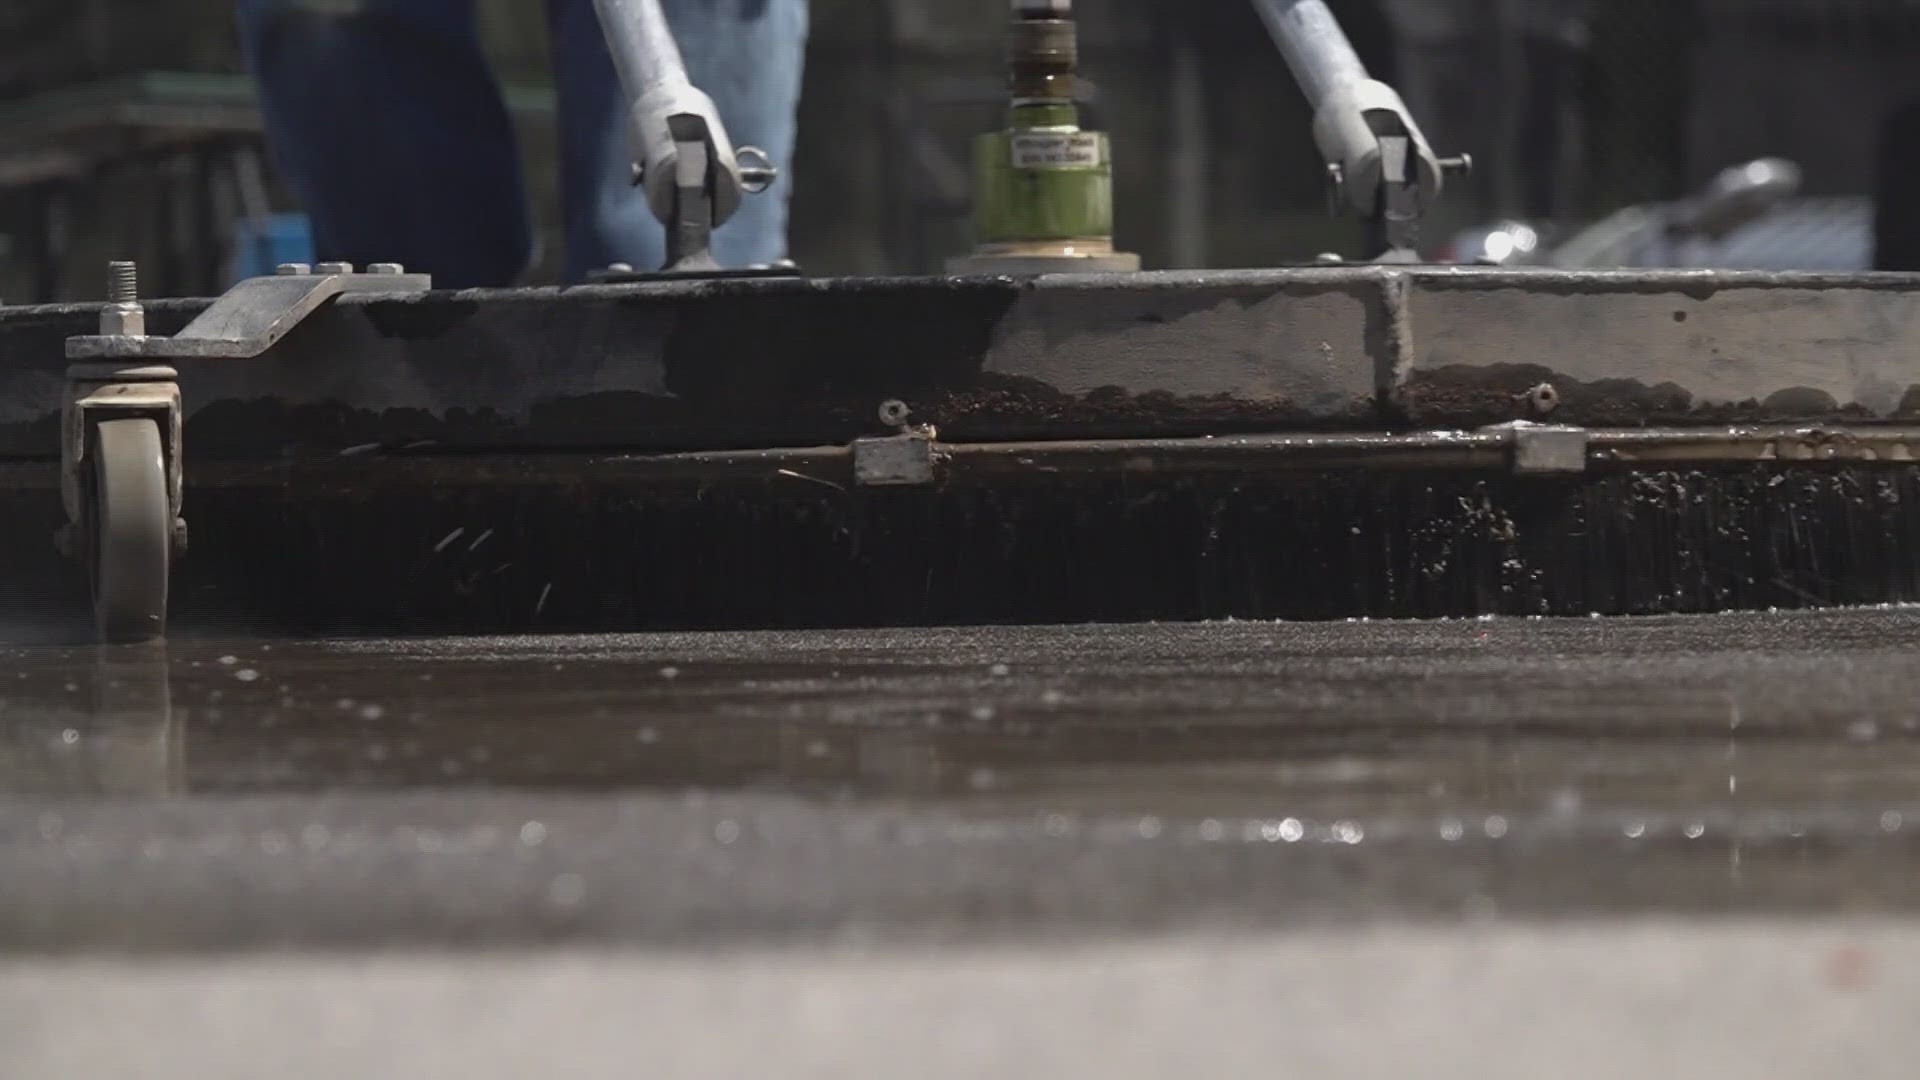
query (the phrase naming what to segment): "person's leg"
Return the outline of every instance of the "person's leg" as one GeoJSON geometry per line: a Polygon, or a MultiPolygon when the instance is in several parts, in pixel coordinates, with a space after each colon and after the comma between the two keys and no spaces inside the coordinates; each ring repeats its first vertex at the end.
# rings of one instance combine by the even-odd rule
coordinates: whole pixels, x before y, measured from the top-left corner
{"type": "Polygon", "coordinates": [[[247,60],[261,90],[269,136],[277,162],[311,217],[318,256],[329,261],[396,262],[433,275],[438,287],[509,285],[530,261],[532,236],[512,126],[477,39],[471,0],[239,0],[240,23],[247,60]]]}
{"type": "MultiPolygon", "coordinates": [[[[786,256],[787,206],[808,20],[807,0],[662,0],[694,82],[714,99],[733,144],[763,148],[781,169],[780,181],[764,194],[746,196],[738,213],[714,235],[715,256],[726,267],[773,262],[786,256]]],[[[665,259],[664,232],[633,185],[625,101],[591,0],[549,0],[561,118],[562,162],[569,272],[576,277],[614,262],[627,262],[642,270],[657,269],[665,259]]]]}

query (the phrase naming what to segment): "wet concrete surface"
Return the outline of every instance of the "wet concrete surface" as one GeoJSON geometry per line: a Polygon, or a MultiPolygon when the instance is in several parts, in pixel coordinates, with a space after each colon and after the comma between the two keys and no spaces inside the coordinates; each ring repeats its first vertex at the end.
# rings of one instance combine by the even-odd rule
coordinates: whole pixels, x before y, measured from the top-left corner
{"type": "Polygon", "coordinates": [[[0,1043],[12,1077],[440,1077],[938,1077],[1334,1077],[1517,1080],[1643,1077],[1906,1079],[1912,1075],[1912,1004],[1920,990],[1920,935],[1905,927],[1731,926],[1514,927],[1452,932],[1430,928],[1105,942],[1052,949],[995,946],[961,952],[747,952],[714,957],[581,951],[542,955],[317,957],[16,964],[0,969],[0,1043]]]}
{"type": "Polygon", "coordinates": [[[1909,914],[1920,838],[1919,610],[1635,620],[1209,625],[303,642],[179,641],[160,651],[13,647],[0,656],[12,684],[0,683],[0,946],[29,951],[149,952],[424,944],[466,947],[604,941],[656,944],[1274,927],[1316,922],[1737,914],[1909,914]]]}
{"type": "Polygon", "coordinates": [[[1917,865],[1920,861],[1920,609],[1620,620],[1191,625],[358,641],[177,640],[162,650],[0,646],[0,1062],[9,1076],[416,1076],[631,1075],[637,1054],[662,1075],[1163,1076],[1167,1074],[1498,1077],[1910,1075],[1917,865]]]}

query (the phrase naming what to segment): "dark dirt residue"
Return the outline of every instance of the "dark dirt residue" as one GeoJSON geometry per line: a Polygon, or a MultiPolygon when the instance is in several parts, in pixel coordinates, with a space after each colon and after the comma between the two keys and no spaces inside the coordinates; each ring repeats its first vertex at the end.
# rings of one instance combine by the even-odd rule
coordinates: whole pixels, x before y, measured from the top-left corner
{"type": "Polygon", "coordinates": [[[1841,406],[1830,394],[1809,388],[1784,388],[1762,401],[1700,404],[1680,382],[1650,384],[1628,379],[1578,381],[1543,365],[1456,365],[1413,372],[1393,397],[1395,417],[1413,427],[1474,427],[1519,419],[1609,427],[1710,424],[1869,421],[1883,419],[1860,405],[1841,406]],[[1540,385],[1553,386],[1559,404],[1545,416],[1534,408],[1529,395],[1540,385]]]}

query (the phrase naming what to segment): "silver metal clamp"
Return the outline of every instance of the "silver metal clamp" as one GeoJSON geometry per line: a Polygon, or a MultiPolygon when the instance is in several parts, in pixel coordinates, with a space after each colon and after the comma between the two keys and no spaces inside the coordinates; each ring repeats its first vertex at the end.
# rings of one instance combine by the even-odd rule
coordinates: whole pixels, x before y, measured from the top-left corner
{"type": "Polygon", "coordinates": [[[629,100],[629,127],[634,150],[634,176],[654,214],[666,228],[668,253],[664,273],[697,275],[720,270],[711,252],[711,233],[736,214],[744,195],[766,191],[777,180],[778,170],[765,152],[753,147],[734,147],[714,101],[690,81],[680,50],[658,0],[595,0],[595,6],[623,89],[629,100]]]}
{"type": "Polygon", "coordinates": [[[1255,0],[1256,6],[1315,114],[1313,134],[1326,165],[1333,201],[1368,220],[1375,233],[1370,245],[1385,249],[1378,259],[1389,262],[1416,262],[1420,220],[1440,196],[1449,177],[1470,175],[1473,160],[1467,156],[1438,158],[1403,100],[1395,89],[1371,77],[1325,0],[1255,0]]]}

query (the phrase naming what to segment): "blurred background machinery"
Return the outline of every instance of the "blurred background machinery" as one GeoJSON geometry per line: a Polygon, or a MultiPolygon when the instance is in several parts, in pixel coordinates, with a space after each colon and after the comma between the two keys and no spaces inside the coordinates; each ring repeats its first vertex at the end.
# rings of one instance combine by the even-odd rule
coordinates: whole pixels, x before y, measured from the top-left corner
{"type": "MultiPolygon", "coordinates": [[[[1690,264],[1821,268],[1873,264],[1920,267],[1903,203],[1876,204],[1877,188],[1903,175],[1920,103],[1920,71],[1909,60],[1920,31],[1917,0],[1335,0],[1333,5],[1370,70],[1402,91],[1434,142],[1473,155],[1482,168],[1456,185],[1425,234],[1436,256],[1458,255],[1445,241],[1480,222],[1511,219],[1564,239],[1623,209],[1696,193],[1727,166],[1764,157],[1788,158],[1803,171],[1802,203],[1780,209],[1790,221],[1756,222],[1764,236],[1727,238],[1732,254],[1696,247],[1659,256],[1690,264]]],[[[18,0],[0,14],[0,298],[16,303],[88,296],[104,259],[138,257],[153,295],[213,294],[243,275],[304,255],[303,221],[275,182],[235,44],[230,4],[193,0],[18,0]]],[[[1086,127],[1112,133],[1117,240],[1150,267],[1273,265],[1356,246],[1358,224],[1328,216],[1309,112],[1249,3],[1177,4],[1167,0],[1081,0],[1081,106],[1086,127]]],[[[927,272],[972,247],[970,149],[977,133],[998,127],[1003,107],[1004,0],[815,0],[792,229],[795,257],[814,274],[927,272]]],[[[545,23],[539,5],[480,0],[488,42],[517,120],[544,239],[529,282],[555,280],[559,253],[545,23]]]]}

